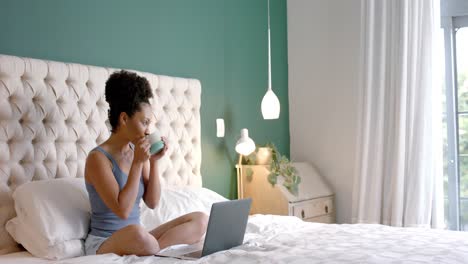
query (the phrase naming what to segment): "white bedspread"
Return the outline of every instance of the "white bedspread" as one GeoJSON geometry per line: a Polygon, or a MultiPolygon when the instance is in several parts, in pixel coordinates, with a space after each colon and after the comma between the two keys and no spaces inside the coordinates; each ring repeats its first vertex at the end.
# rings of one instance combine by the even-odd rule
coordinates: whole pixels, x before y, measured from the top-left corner
{"type": "Polygon", "coordinates": [[[250,218],[247,231],[243,245],[224,252],[219,252],[196,261],[185,261],[167,258],[126,256],[122,257],[112,254],[82,257],[54,262],[63,264],[100,263],[116,263],[120,264],[135,263],[143,264],[156,263],[289,263],[290,264],[297,263],[468,263],[468,233],[441,230],[410,228],[398,228],[379,225],[360,224],[356,225],[332,225],[302,222],[299,218],[283,216],[255,215],[250,218]]]}

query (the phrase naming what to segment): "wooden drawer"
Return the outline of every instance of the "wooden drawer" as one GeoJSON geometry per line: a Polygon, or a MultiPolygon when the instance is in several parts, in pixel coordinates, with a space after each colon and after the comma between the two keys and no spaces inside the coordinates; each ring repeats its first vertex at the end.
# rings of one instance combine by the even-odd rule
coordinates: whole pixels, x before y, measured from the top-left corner
{"type": "Polygon", "coordinates": [[[322,198],[313,199],[295,204],[292,205],[292,214],[302,219],[314,218],[315,217],[334,213],[333,197],[326,197],[322,198]]]}
{"type": "Polygon", "coordinates": [[[335,216],[334,214],[326,214],[328,215],[324,215],[311,218],[303,219],[305,221],[309,222],[326,223],[330,224],[335,223],[336,223],[335,216]]]}

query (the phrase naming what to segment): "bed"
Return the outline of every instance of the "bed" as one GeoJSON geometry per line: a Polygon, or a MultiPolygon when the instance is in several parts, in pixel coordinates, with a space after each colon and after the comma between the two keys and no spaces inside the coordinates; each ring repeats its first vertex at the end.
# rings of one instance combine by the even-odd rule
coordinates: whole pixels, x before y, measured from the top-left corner
{"type": "MultiPolygon", "coordinates": [[[[181,263],[186,261],[171,258],[126,256],[122,257],[112,254],[93,256],[82,256],[82,244],[86,230],[86,220],[89,213],[82,191],[84,164],[87,153],[109,135],[109,129],[106,123],[108,106],[104,99],[104,85],[107,78],[116,69],[4,55],[0,55],[0,241],[0,263],[181,263]],[[68,215],[57,216],[59,206],[74,204],[80,202],[71,214],[78,213],[68,221],[79,221],[80,228],[63,221],[68,215]],[[67,247],[77,249],[71,253],[63,247],[59,249],[69,255],[59,255],[49,250],[61,243],[68,243],[67,247]],[[63,183],[77,187],[70,191],[62,189],[63,183]],[[18,234],[29,228],[29,235],[18,234]],[[45,226],[31,228],[39,222],[45,226]],[[34,250],[44,244],[41,252],[34,250]],[[18,240],[27,250],[19,246],[18,240]],[[37,257],[42,252],[47,255],[37,257]]],[[[249,220],[243,245],[223,252],[219,252],[190,263],[438,263],[466,263],[468,259],[468,236],[462,232],[429,229],[401,228],[367,224],[341,225],[304,222],[298,218],[290,216],[252,215],[249,220]]],[[[149,229],[180,214],[195,210],[209,211],[211,203],[226,199],[202,186],[201,167],[201,136],[200,119],[201,85],[198,80],[157,75],[143,72],[137,72],[149,80],[155,95],[152,106],[156,117],[156,128],[168,138],[171,148],[161,161],[160,170],[163,186],[160,206],[153,211],[142,205],[142,224],[149,229]]]]}

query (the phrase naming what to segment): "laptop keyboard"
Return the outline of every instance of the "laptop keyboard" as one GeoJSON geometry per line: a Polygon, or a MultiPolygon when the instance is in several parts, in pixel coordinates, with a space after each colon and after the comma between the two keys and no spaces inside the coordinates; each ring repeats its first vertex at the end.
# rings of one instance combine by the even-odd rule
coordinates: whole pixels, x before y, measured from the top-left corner
{"type": "Polygon", "coordinates": [[[182,255],[183,257],[196,258],[201,258],[202,252],[202,250],[198,250],[200,251],[197,251],[189,253],[182,255]]]}

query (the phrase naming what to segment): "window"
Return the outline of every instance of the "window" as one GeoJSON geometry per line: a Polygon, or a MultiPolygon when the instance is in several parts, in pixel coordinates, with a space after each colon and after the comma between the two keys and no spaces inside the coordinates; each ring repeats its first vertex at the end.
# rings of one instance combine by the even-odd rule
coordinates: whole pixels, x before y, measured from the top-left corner
{"type": "Polygon", "coordinates": [[[447,225],[450,229],[468,231],[468,6],[467,2],[456,0],[441,0],[441,20],[444,33],[445,65],[445,100],[444,127],[446,131],[444,139],[444,173],[445,218],[447,225]]]}

